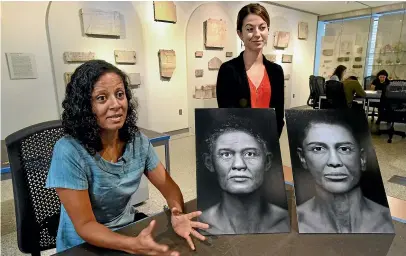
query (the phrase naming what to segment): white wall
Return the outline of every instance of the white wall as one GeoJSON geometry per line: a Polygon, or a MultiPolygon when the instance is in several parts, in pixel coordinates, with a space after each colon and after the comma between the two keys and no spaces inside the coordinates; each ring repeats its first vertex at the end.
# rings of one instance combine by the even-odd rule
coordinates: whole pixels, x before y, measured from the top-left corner
{"type": "MultiPolygon", "coordinates": [[[[2,120],[8,120],[2,123],[2,138],[15,131],[35,123],[58,118],[57,108],[62,99],[57,102],[55,88],[58,88],[58,96],[63,93],[63,72],[72,70],[73,64],[61,64],[63,51],[74,51],[95,50],[108,61],[112,58],[109,50],[104,53],[103,47],[113,47],[111,39],[97,39],[79,38],[79,7],[86,4],[94,6],[91,2],[52,2],[50,13],[50,35],[57,86],[53,87],[53,79],[45,26],[45,15],[48,2],[2,2],[3,11],[2,24],[2,63],[2,120]],[[38,80],[9,80],[7,67],[5,63],[5,52],[33,52],[37,57],[37,65],[39,76],[38,80]],[[13,119],[17,113],[21,113],[21,117],[13,119]],[[71,16],[67,22],[66,17],[70,12],[71,16]],[[75,39],[66,38],[71,34],[75,39]],[[7,108],[14,111],[5,112],[7,108]],[[58,47],[57,42],[63,44],[58,47]]],[[[186,31],[189,20],[194,10],[205,2],[175,2],[177,10],[177,24],[154,22],[153,1],[143,2],[131,2],[133,10],[128,9],[131,3],[127,2],[104,3],[97,6],[123,10],[126,21],[126,40],[134,41],[139,61],[134,69],[143,75],[141,89],[134,90],[140,101],[140,121],[144,127],[162,132],[191,127],[188,111],[194,111],[188,103],[189,97],[188,73],[194,75],[194,68],[187,68],[186,31]],[[172,49],[176,52],[177,66],[170,81],[164,81],[160,79],[158,53],[159,49],[172,49]],[[142,41],[138,40],[141,33],[142,41]],[[180,116],[179,109],[183,112],[180,116]]],[[[305,104],[309,93],[308,78],[313,72],[313,60],[316,35],[316,26],[317,16],[263,3],[271,17],[285,17],[287,24],[291,34],[291,40],[288,52],[294,55],[291,67],[291,97],[294,92],[295,98],[291,100],[291,107],[305,104]],[[309,37],[307,41],[297,40],[297,25],[299,21],[307,21],[309,25],[309,37]]],[[[248,2],[218,2],[227,13],[232,25],[235,26],[238,10],[248,2]]],[[[233,56],[239,55],[239,40],[235,32],[235,42],[237,49],[233,56]]],[[[125,70],[131,66],[118,65],[125,70]]],[[[271,23],[271,31],[278,26],[271,23]]],[[[122,47],[128,47],[128,42],[123,42],[122,47]]],[[[271,52],[274,50],[266,48],[271,52]]]]}
{"type": "Polygon", "coordinates": [[[177,16],[177,20],[176,24],[154,21],[153,5],[153,1],[141,1],[139,2],[132,2],[136,12],[142,21],[142,26],[144,45],[143,51],[147,57],[145,61],[146,72],[145,73],[145,83],[147,87],[148,109],[148,116],[149,128],[159,132],[169,131],[188,128],[187,105],[186,60],[185,31],[190,9],[189,7],[195,3],[185,3],[185,6],[176,1],[177,16]],[[158,53],[159,49],[174,50],[176,55],[176,67],[170,80],[162,80],[159,71],[159,64],[158,53]],[[178,114],[180,109],[182,110],[182,115],[178,114]]]}
{"type": "Polygon", "coordinates": [[[57,105],[53,83],[50,58],[47,41],[45,26],[45,16],[48,2],[1,2],[2,9],[1,34],[1,108],[1,139],[4,140],[6,136],[18,130],[37,123],[45,121],[58,119],[57,105]],[[38,75],[38,79],[16,80],[10,80],[5,54],[8,52],[18,52],[33,53],[35,56],[38,75]]]}
{"type": "Polygon", "coordinates": [[[148,97],[146,91],[148,86],[145,82],[145,55],[143,49],[143,38],[140,18],[136,13],[131,2],[112,2],[106,1],[102,2],[92,1],[61,2],[57,1],[51,3],[49,14],[47,22],[49,30],[49,36],[51,45],[53,62],[54,66],[59,105],[61,105],[65,95],[65,91],[64,72],[72,72],[83,63],[65,63],[63,57],[63,53],[68,51],[77,52],[95,52],[95,58],[104,60],[116,66],[127,73],[141,73],[141,83],[140,88],[132,90],[133,94],[138,100],[139,105],[138,114],[138,126],[148,128],[148,97]],[[120,12],[121,18],[121,34],[119,39],[115,38],[96,38],[83,35],[79,13],[80,8],[86,8],[97,9],[107,11],[116,11],[120,12]],[[114,50],[136,51],[136,65],[131,65],[115,64],[114,50]]]}

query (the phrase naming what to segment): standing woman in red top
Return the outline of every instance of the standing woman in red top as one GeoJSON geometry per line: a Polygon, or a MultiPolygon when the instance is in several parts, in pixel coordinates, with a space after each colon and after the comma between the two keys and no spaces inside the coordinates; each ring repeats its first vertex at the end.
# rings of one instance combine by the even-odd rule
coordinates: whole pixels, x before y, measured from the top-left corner
{"type": "Polygon", "coordinates": [[[248,4],[239,11],[237,19],[237,33],[239,37],[245,45],[245,50],[237,57],[223,63],[220,68],[218,74],[216,88],[218,108],[274,108],[276,113],[278,132],[280,137],[284,124],[284,77],[283,70],[281,66],[266,59],[262,52],[268,40],[270,21],[269,15],[265,8],[259,4],[248,4]]]}

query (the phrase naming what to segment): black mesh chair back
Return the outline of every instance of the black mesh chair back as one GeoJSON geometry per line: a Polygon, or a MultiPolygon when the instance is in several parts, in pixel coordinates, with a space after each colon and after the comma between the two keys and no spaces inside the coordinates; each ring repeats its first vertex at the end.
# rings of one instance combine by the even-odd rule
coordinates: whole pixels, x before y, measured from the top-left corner
{"type": "Polygon", "coordinates": [[[328,103],[329,108],[348,108],[348,107],[344,91],[344,87],[342,82],[337,81],[333,80],[330,80],[326,82],[326,97],[329,104],[328,103]]]}
{"type": "Polygon", "coordinates": [[[314,108],[318,107],[319,96],[324,95],[325,95],[325,79],[323,78],[324,77],[311,75],[309,78],[310,95],[308,100],[306,104],[314,108]]]}
{"type": "Polygon", "coordinates": [[[310,94],[307,101],[307,105],[313,107],[314,109],[315,100],[316,102],[315,97],[316,91],[314,87],[314,77],[316,77],[312,75],[310,76],[309,77],[309,90],[310,94]]]}
{"type": "Polygon", "coordinates": [[[382,120],[390,122],[402,122],[404,118],[404,114],[401,114],[406,111],[406,80],[391,80],[388,86],[382,92],[381,98],[380,102],[383,110],[382,113],[382,120]]]}
{"type": "Polygon", "coordinates": [[[380,130],[379,128],[378,134],[382,134],[386,133],[389,135],[388,144],[392,142],[393,135],[399,135],[403,137],[401,138],[406,138],[406,133],[402,131],[395,131],[394,127],[394,123],[406,123],[406,80],[391,80],[389,84],[385,90],[382,90],[381,101],[381,105],[382,109],[380,119],[391,124],[388,130],[380,130]]]}
{"type": "Polygon", "coordinates": [[[326,95],[326,85],[325,78],[320,76],[316,76],[315,79],[316,87],[319,93],[319,95],[323,96],[326,95]]]}
{"type": "Polygon", "coordinates": [[[372,76],[368,76],[364,78],[364,85],[363,83],[364,90],[369,90],[371,89],[370,86],[372,82],[376,77],[377,76],[370,75],[372,76]]]}
{"type": "Polygon", "coordinates": [[[382,91],[382,96],[384,100],[395,100],[406,101],[406,80],[391,80],[389,84],[386,89],[382,91]]]}
{"type": "Polygon", "coordinates": [[[18,131],[8,136],[5,140],[9,158],[12,180],[14,197],[17,229],[17,236],[19,249],[24,253],[30,253],[33,255],[40,255],[40,251],[51,249],[56,247],[56,236],[59,223],[60,209],[60,201],[54,189],[48,189],[44,187],[48,173],[55,143],[63,136],[62,122],[59,120],[55,121],[50,121],[31,126],[18,131]]]}

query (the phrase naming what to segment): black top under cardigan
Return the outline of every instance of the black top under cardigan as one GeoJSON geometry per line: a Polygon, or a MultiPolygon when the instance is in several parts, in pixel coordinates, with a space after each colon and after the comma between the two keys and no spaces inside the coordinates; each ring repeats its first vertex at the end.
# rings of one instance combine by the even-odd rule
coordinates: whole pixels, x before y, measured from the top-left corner
{"type": "MultiPolygon", "coordinates": [[[[239,56],[223,63],[220,68],[218,74],[216,86],[217,103],[219,108],[251,108],[251,103],[250,88],[243,58],[243,51],[239,56]]],[[[270,80],[271,88],[271,98],[269,107],[275,109],[277,122],[277,130],[280,137],[284,124],[284,74],[281,66],[268,60],[263,55],[263,62],[270,80]]]]}

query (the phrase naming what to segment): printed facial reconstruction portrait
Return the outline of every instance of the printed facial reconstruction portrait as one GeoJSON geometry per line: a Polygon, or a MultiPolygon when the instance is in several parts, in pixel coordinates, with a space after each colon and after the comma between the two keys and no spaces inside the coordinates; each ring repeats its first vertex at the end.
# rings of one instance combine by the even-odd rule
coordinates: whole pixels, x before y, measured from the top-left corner
{"type": "Polygon", "coordinates": [[[299,233],[394,233],[394,228],[375,151],[373,147],[367,120],[364,111],[344,110],[291,110],[286,110],[286,116],[296,200],[299,233]]]}
{"type": "Polygon", "coordinates": [[[290,221],[284,181],[280,149],[276,126],[276,116],[273,109],[195,109],[196,130],[197,186],[197,207],[202,213],[198,220],[209,224],[209,229],[202,232],[206,235],[240,234],[259,233],[281,233],[290,232],[290,221]]]}

